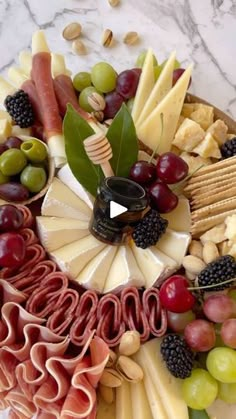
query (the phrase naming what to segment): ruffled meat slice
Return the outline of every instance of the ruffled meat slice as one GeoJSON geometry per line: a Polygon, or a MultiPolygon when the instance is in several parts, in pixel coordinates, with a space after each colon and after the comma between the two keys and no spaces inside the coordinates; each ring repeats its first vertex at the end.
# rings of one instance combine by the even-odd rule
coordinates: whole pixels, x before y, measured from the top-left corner
{"type": "Polygon", "coordinates": [[[8,391],[16,385],[16,381],[15,370],[18,363],[17,359],[11,354],[6,351],[2,349],[0,349],[0,387],[1,391],[8,391]]]}
{"type": "Polygon", "coordinates": [[[55,305],[54,312],[50,316],[47,321],[46,326],[55,333],[59,335],[66,334],[69,330],[70,325],[75,317],[75,312],[77,308],[79,301],[79,295],[77,291],[72,289],[65,289],[61,294],[55,305]]]}
{"type": "Polygon", "coordinates": [[[119,298],[113,294],[107,294],[102,297],[99,302],[97,310],[97,335],[104,340],[106,344],[110,347],[116,346],[119,342],[123,333],[125,332],[125,324],[122,317],[122,309],[119,298]]]}
{"type": "MultiPolygon", "coordinates": [[[[0,307],[1,307],[7,302],[23,303],[26,299],[26,294],[23,294],[25,293],[19,291],[14,287],[7,281],[2,279],[0,279],[0,307]]],[[[0,341],[1,339],[1,332],[0,334],[0,341]]]]}
{"type": "Polygon", "coordinates": [[[5,398],[9,405],[18,416],[21,417],[20,414],[25,415],[22,417],[30,418],[34,417],[33,416],[37,411],[37,409],[34,403],[28,400],[27,399],[21,391],[20,387],[19,386],[15,386],[14,388],[9,391],[5,398]]]}
{"type": "Polygon", "coordinates": [[[7,396],[8,391],[2,391],[1,389],[0,394],[0,411],[3,410],[7,409],[9,405],[7,401],[5,400],[6,394],[7,396]]]}
{"type": "Polygon", "coordinates": [[[167,328],[167,317],[166,310],[161,307],[159,295],[159,290],[156,288],[147,289],[143,292],[142,299],[142,304],[147,317],[150,328],[150,331],[153,336],[159,337],[163,336],[166,332],[167,328]]]}
{"type": "Polygon", "coordinates": [[[75,320],[71,327],[70,332],[70,337],[72,342],[77,346],[84,346],[89,337],[96,326],[97,322],[97,317],[98,295],[93,291],[89,290],[83,293],[80,299],[75,315],[75,320]]]}

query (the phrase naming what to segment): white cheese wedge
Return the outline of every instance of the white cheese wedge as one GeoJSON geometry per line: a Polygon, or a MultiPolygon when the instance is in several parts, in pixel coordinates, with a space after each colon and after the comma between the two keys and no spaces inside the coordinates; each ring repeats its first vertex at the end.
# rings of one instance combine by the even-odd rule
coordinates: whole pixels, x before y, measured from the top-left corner
{"type": "Polygon", "coordinates": [[[48,252],[53,251],[67,244],[71,243],[84,237],[90,234],[88,228],[88,222],[74,219],[54,217],[38,216],[36,218],[37,232],[40,240],[44,247],[48,252]]]}
{"type": "MultiPolygon", "coordinates": [[[[100,395],[98,395],[97,404],[97,414],[96,419],[116,419],[116,407],[115,402],[111,404],[107,404],[100,395]]],[[[131,417],[130,419],[132,419],[131,417]]]]}
{"type": "MultiPolygon", "coordinates": [[[[141,346],[138,356],[138,360],[141,361],[145,374],[151,377],[153,384],[160,396],[167,415],[167,419],[175,419],[179,418],[184,419],[189,419],[188,410],[187,406],[183,399],[181,390],[182,380],[175,378],[167,369],[160,352],[161,339],[154,339],[141,346]]],[[[148,395],[147,388],[146,390],[148,395]]]]}
{"type": "Polygon", "coordinates": [[[137,121],[149,96],[154,86],[155,82],[154,76],[153,59],[153,53],[152,49],[148,49],[144,62],[138,86],[133,105],[132,112],[132,117],[135,125],[137,121]]]}
{"type": "Polygon", "coordinates": [[[131,394],[133,419],[153,419],[149,404],[143,381],[140,382],[135,384],[131,383],[130,387],[131,391],[131,394]]]}
{"type": "Polygon", "coordinates": [[[186,255],[188,247],[191,241],[191,237],[190,233],[173,231],[174,230],[168,229],[167,229],[165,233],[157,243],[155,246],[165,254],[173,259],[177,262],[179,266],[182,264],[183,257],[186,255]]]}
{"type": "Polygon", "coordinates": [[[88,192],[86,190],[77,180],[73,174],[68,164],[67,164],[61,168],[56,176],[67,186],[81,199],[89,206],[89,208],[93,209],[94,199],[94,197],[88,192]]]}
{"type": "Polygon", "coordinates": [[[169,257],[159,250],[156,247],[152,246],[146,249],[137,248],[133,242],[132,246],[132,250],[137,263],[139,267],[145,278],[145,287],[148,288],[152,287],[152,286],[161,284],[163,281],[165,279],[178,269],[178,265],[176,261],[169,257]]]}
{"type": "Polygon", "coordinates": [[[169,221],[168,227],[173,230],[183,232],[190,232],[191,224],[191,214],[189,202],[186,198],[180,198],[177,207],[172,211],[170,213],[162,214],[162,217],[169,221]]]}
{"type": "Polygon", "coordinates": [[[91,288],[101,293],[103,290],[106,279],[114,258],[118,248],[116,246],[112,246],[108,245],[89,262],[85,267],[78,277],[75,278],[76,282],[80,283],[83,287],[87,288],[91,288]]]}
{"type": "Polygon", "coordinates": [[[105,293],[110,292],[115,290],[117,291],[121,289],[125,286],[132,286],[141,287],[145,285],[145,279],[135,260],[134,256],[131,250],[128,246],[119,246],[116,254],[114,258],[105,283],[103,292],[105,293]]]}
{"type": "Polygon", "coordinates": [[[125,380],[124,379],[121,386],[116,388],[116,419],[136,419],[132,415],[131,393],[130,388],[130,383],[125,380]]]}
{"type": "MultiPolygon", "coordinates": [[[[165,410],[158,390],[154,385],[152,380],[152,376],[146,371],[146,360],[139,350],[139,352],[133,356],[134,360],[142,367],[144,373],[144,377],[143,381],[147,396],[152,415],[151,417],[154,419],[167,419],[169,418],[165,410]]],[[[158,373],[154,369],[153,374],[158,373]]]]}
{"type": "Polygon", "coordinates": [[[86,236],[81,239],[66,245],[50,253],[51,257],[63,272],[67,272],[74,280],[84,268],[89,261],[91,260],[105,247],[105,243],[98,241],[95,237],[91,235],[86,236]]]}
{"type": "Polygon", "coordinates": [[[175,52],[172,52],[156,82],[154,87],[147,101],[144,106],[142,111],[137,121],[137,126],[143,123],[148,117],[154,109],[161,101],[172,88],[173,76],[176,54],[175,52]]]}
{"type": "Polygon", "coordinates": [[[171,90],[166,95],[142,124],[137,126],[137,134],[139,139],[147,146],[153,150],[157,148],[161,132],[161,114],[163,114],[163,133],[161,141],[158,150],[159,155],[171,150],[171,144],[175,134],[178,122],[191,75],[192,70],[192,66],[189,66],[185,71],[171,90]]]}
{"type": "Polygon", "coordinates": [[[45,216],[67,217],[77,219],[84,221],[89,221],[91,214],[91,209],[76,195],[71,190],[71,189],[58,179],[54,178],[48,190],[43,202],[41,209],[41,214],[45,216]]]}

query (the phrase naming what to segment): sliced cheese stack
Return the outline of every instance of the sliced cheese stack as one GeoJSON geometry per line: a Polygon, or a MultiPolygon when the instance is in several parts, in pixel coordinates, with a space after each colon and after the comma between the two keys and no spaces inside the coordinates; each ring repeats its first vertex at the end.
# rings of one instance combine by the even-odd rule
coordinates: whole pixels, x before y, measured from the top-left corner
{"type": "Polygon", "coordinates": [[[144,373],[144,383],[152,414],[154,419],[174,419],[178,418],[185,419],[189,418],[187,405],[183,400],[181,392],[181,380],[176,378],[171,375],[162,359],[160,351],[161,339],[154,339],[141,346],[140,351],[133,357],[143,369],[144,373]]]}

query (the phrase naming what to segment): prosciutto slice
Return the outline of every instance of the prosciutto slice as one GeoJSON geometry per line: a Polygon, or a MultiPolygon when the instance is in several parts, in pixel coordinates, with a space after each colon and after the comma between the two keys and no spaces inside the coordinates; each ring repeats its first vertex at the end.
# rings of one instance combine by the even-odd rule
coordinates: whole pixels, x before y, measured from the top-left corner
{"type": "MultiPolygon", "coordinates": [[[[2,307],[4,303],[13,301],[13,302],[17,303],[21,303],[25,301],[26,299],[26,295],[22,292],[21,292],[14,287],[8,282],[6,280],[0,279],[0,307],[2,307]]],[[[1,336],[0,338],[1,340],[1,336]]]]}
{"type": "Polygon", "coordinates": [[[42,125],[43,121],[43,114],[39,97],[35,85],[33,81],[29,79],[30,80],[26,80],[21,87],[21,89],[25,91],[28,95],[33,108],[35,119],[41,123],[42,125]]]}

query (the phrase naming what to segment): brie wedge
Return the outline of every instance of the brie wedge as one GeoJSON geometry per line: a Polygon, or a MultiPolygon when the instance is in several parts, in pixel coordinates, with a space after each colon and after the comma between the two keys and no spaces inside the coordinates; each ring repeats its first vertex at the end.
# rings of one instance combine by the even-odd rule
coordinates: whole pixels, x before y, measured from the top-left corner
{"type": "Polygon", "coordinates": [[[66,245],[50,253],[51,257],[59,267],[62,271],[67,273],[74,279],[76,278],[90,260],[91,260],[105,247],[105,243],[99,241],[91,234],[83,238],[72,243],[66,245]]]}
{"type": "Polygon", "coordinates": [[[160,250],[165,254],[175,260],[179,267],[182,263],[183,257],[186,255],[188,247],[191,241],[191,237],[190,233],[173,231],[174,230],[168,229],[167,229],[165,233],[156,244],[156,247],[160,250]]]}
{"type": "Polygon", "coordinates": [[[172,211],[170,213],[162,214],[162,217],[169,221],[168,227],[173,230],[182,232],[186,232],[189,233],[191,228],[191,214],[190,207],[188,199],[184,198],[180,198],[177,207],[172,211]]]}
{"type": "Polygon", "coordinates": [[[37,231],[40,241],[43,245],[45,249],[49,252],[53,251],[67,244],[80,239],[90,234],[88,228],[88,222],[74,219],[66,218],[37,216],[36,219],[37,231]]]}
{"type": "Polygon", "coordinates": [[[91,214],[91,209],[77,196],[62,182],[58,179],[54,178],[45,196],[41,209],[41,214],[44,216],[53,216],[67,218],[65,217],[72,218],[84,221],[89,221],[91,214]]]}
{"type": "Polygon", "coordinates": [[[145,285],[145,280],[143,275],[136,262],[131,250],[128,246],[120,245],[114,258],[105,283],[103,292],[105,293],[110,292],[115,290],[118,291],[125,286],[130,286],[141,287],[145,285]]]}

